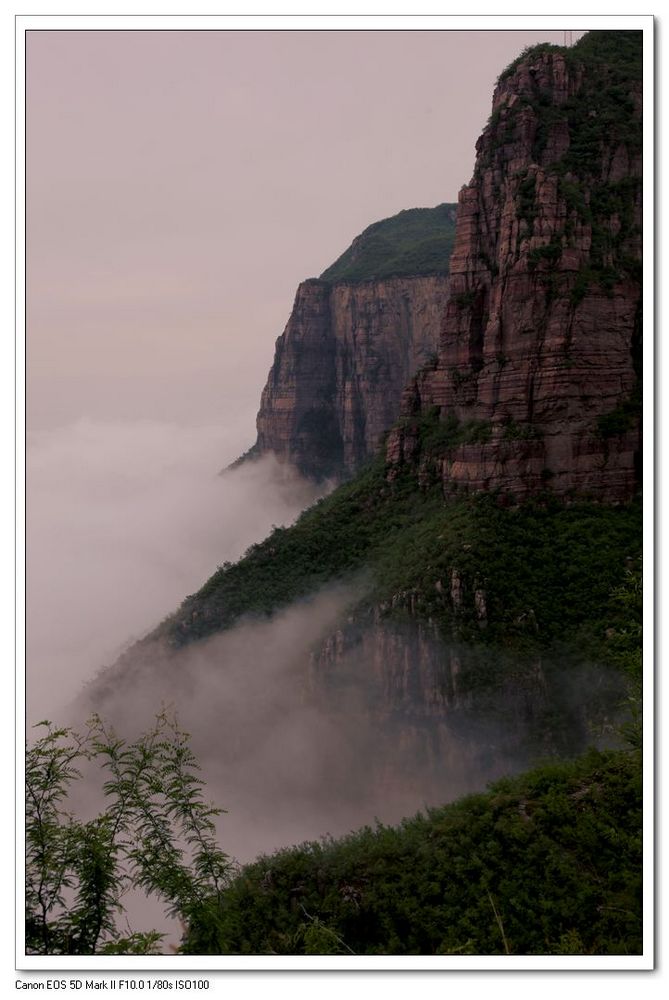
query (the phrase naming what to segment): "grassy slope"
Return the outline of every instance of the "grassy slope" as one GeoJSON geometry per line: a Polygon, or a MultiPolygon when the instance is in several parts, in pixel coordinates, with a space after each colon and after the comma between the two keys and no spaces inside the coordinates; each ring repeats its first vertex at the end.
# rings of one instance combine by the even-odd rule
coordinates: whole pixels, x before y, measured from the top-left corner
{"type": "Polygon", "coordinates": [[[243,869],[226,893],[222,908],[192,928],[185,950],[198,953],[269,954],[504,954],[506,948],[512,954],[633,954],[641,952],[641,768],[636,752],[591,753],[574,762],[551,764],[517,778],[497,782],[488,793],[472,796],[391,827],[366,828],[339,840],[309,843],[265,857],[243,869]]]}
{"type": "Polygon", "coordinates": [[[433,208],[419,208],[402,211],[396,216],[371,224],[321,276],[321,280],[336,282],[344,281],[352,283],[395,276],[446,274],[455,233],[455,205],[443,204],[433,208]]]}

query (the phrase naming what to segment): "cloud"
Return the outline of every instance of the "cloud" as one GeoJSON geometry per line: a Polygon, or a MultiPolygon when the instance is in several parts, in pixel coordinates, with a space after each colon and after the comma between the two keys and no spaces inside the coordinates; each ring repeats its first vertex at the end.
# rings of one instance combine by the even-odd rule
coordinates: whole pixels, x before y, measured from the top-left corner
{"type": "Polygon", "coordinates": [[[220,823],[220,843],[238,861],[326,834],[338,836],[378,819],[387,823],[484,787],[497,777],[525,769],[536,757],[560,748],[575,753],[592,740],[587,723],[597,705],[614,703],[615,693],[600,671],[557,658],[526,662],[489,650],[444,642],[425,623],[385,621],[355,609],[364,604],[364,582],[328,587],[267,619],[249,618],[225,632],[175,650],[157,642],[139,647],[92,682],[72,716],[79,724],[92,708],[130,738],[150,727],[156,714],[165,706],[175,711],[182,727],[191,733],[192,747],[202,766],[207,797],[228,811],[220,823]],[[481,671],[489,680],[480,686],[481,671]]]}
{"type": "Polygon", "coordinates": [[[82,420],[72,426],[29,434],[27,453],[27,682],[29,719],[36,719],[65,704],[102,664],[113,661],[124,646],[143,635],[208,578],[222,561],[238,559],[248,546],[266,535],[274,524],[288,524],[317,496],[314,489],[269,456],[221,478],[216,472],[240,452],[237,428],[191,427],[151,422],[102,423],[82,420]]]}
{"type": "MultiPolygon", "coordinates": [[[[337,836],[379,819],[387,823],[478,789],[503,774],[523,770],[538,756],[560,749],[576,753],[591,738],[587,728],[594,706],[615,703],[604,674],[562,656],[523,663],[495,651],[443,642],[427,623],[392,622],[354,610],[366,593],[363,579],[328,587],[266,619],[244,619],[234,628],[176,651],[153,643],[128,652],[122,667],[98,672],[179,603],[225,560],[237,558],[275,524],[288,524],[315,495],[313,489],[269,457],[220,477],[214,472],[237,455],[234,432],[150,423],[103,424],[83,422],[69,428],[30,436],[28,458],[28,700],[30,721],[46,716],[81,729],[91,708],[131,739],[150,726],[163,705],[173,707],[201,763],[206,797],[227,811],[218,822],[219,841],[224,851],[243,862],[281,847],[330,834],[337,836]],[[490,680],[467,687],[474,674],[490,680]]],[[[95,776],[76,790],[74,807],[85,816],[102,808],[101,783],[95,776]]],[[[165,926],[140,898],[128,906],[133,927],[165,926]]]]}

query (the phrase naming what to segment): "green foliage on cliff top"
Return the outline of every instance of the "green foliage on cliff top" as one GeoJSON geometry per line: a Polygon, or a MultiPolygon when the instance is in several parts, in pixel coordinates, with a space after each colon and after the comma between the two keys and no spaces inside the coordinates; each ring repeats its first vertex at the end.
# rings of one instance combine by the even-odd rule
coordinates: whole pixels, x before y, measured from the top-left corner
{"type": "Polygon", "coordinates": [[[636,752],[592,753],[574,762],[549,764],[520,777],[496,782],[490,790],[404,821],[400,826],[367,828],[338,840],[327,839],[276,853],[245,867],[222,896],[221,903],[200,928],[195,921],[184,950],[191,953],[252,954],[637,954],[642,951],[641,764],[636,752]]]}
{"type": "Polygon", "coordinates": [[[642,67],[640,56],[642,37],[642,31],[601,30],[588,32],[571,47],[561,46],[546,42],[525,48],[500,74],[497,81],[498,84],[509,78],[521,64],[536,59],[544,54],[559,53],[572,65],[577,62],[608,67],[616,67],[624,74],[638,80],[642,79],[642,67]]]}
{"type": "MultiPolygon", "coordinates": [[[[562,175],[570,174],[569,184],[587,181],[601,184],[608,173],[608,163],[601,163],[604,150],[610,156],[620,144],[633,153],[640,153],[642,144],[641,114],[636,113],[636,97],[642,77],[643,57],[642,33],[638,31],[602,31],[588,33],[571,49],[543,44],[527,50],[504,71],[499,81],[509,78],[520,64],[533,63],[546,52],[560,53],[573,71],[572,78],[579,81],[577,91],[558,103],[552,92],[541,86],[540,76],[534,76],[534,85],[517,95],[519,99],[510,107],[499,106],[489,120],[489,126],[497,127],[497,140],[500,147],[514,140],[519,117],[528,106],[536,113],[537,122],[532,151],[532,161],[546,166],[562,175]],[[557,162],[545,165],[543,155],[551,132],[559,125],[568,127],[569,141],[557,162]]],[[[618,206],[592,206],[593,214],[610,215],[618,206]]],[[[570,207],[585,210],[589,198],[576,191],[578,204],[571,203],[570,207]]],[[[641,179],[628,178],[629,195],[634,195],[641,179]]],[[[527,183],[535,183],[532,177],[527,183]]],[[[531,204],[533,193],[529,191],[531,204]]]]}
{"type": "MultiPolygon", "coordinates": [[[[515,143],[526,142],[525,116],[530,108],[536,121],[530,159],[558,177],[559,193],[567,211],[564,229],[554,232],[550,246],[532,249],[529,264],[557,274],[562,250],[575,245],[581,249],[583,226],[591,228],[590,255],[570,288],[570,301],[576,307],[594,285],[610,296],[616,283],[626,278],[641,283],[640,234],[639,224],[642,181],[638,167],[642,147],[641,84],[643,69],[643,37],[641,31],[596,31],[586,34],[571,48],[543,44],[525,51],[500,75],[500,82],[512,76],[520,64],[529,65],[530,86],[520,87],[515,104],[498,106],[489,120],[487,153],[477,163],[478,170],[505,163],[515,143]],[[544,84],[542,74],[534,72],[541,57],[553,51],[566,59],[575,91],[559,101],[544,84]],[[553,143],[556,135],[566,136],[558,147],[553,143]],[[552,149],[556,158],[549,162],[552,149]]],[[[525,232],[532,234],[538,213],[535,175],[530,173],[520,180],[516,197],[516,213],[526,222],[525,232]]]]}
{"type": "Polygon", "coordinates": [[[638,80],[642,80],[642,61],[641,57],[642,41],[642,32],[638,30],[610,30],[589,31],[572,47],[566,50],[570,56],[591,64],[599,63],[600,65],[616,69],[627,77],[638,80]]]}
{"type": "MultiPolygon", "coordinates": [[[[562,175],[571,173],[570,184],[587,179],[600,183],[608,171],[608,164],[601,165],[604,151],[614,152],[620,143],[633,153],[640,152],[642,143],[641,116],[635,112],[635,93],[642,78],[643,60],[642,33],[638,31],[604,31],[588,33],[571,48],[543,45],[527,50],[501,76],[500,81],[511,75],[520,63],[531,62],[545,52],[560,52],[580,80],[578,91],[556,104],[553,93],[541,87],[537,77],[529,92],[525,88],[512,108],[497,108],[488,124],[504,123],[498,137],[501,145],[513,140],[518,117],[529,105],[538,117],[532,152],[533,162],[540,163],[551,131],[556,125],[567,125],[570,140],[559,160],[546,165],[562,175]]],[[[592,206],[593,215],[610,215],[619,206],[592,206]]],[[[633,196],[641,179],[627,178],[628,194],[633,196]]],[[[578,192],[579,208],[585,210],[588,199],[578,192]]]]}
{"type": "Polygon", "coordinates": [[[332,282],[348,282],[355,283],[388,277],[447,274],[454,239],[456,205],[442,204],[433,208],[416,208],[403,211],[396,215],[370,225],[351,245],[321,276],[321,280],[332,282]]]}

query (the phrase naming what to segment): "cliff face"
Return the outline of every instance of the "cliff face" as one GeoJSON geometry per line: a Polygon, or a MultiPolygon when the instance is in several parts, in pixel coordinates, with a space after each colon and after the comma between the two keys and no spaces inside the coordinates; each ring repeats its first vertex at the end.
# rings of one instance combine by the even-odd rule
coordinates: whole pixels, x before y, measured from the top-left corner
{"type": "Polygon", "coordinates": [[[387,452],[393,475],[404,462],[417,467],[420,478],[438,476],[447,492],[463,487],[470,490],[501,489],[520,498],[545,487],[557,494],[589,494],[603,501],[625,501],[635,490],[638,478],[641,305],[641,40],[633,33],[592,33],[571,50],[542,49],[522,58],[495,90],[491,120],[478,142],[474,179],[460,191],[455,244],[450,262],[451,294],[445,313],[437,361],[420,372],[403,395],[403,421],[390,435],[387,452]],[[420,426],[425,419],[439,422],[442,446],[425,448],[420,426]],[[606,47],[614,34],[622,56],[612,61],[606,47]]]}
{"type": "Polygon", "coordinates": [[[441,323],[448,295],[448,278],[442,275],[419,277],[397,277],[354,284],[309,280],[300,285],[287,327],[277,342],[275,357],[262,397],[257,422],[257,452],[273,451],[279,458],[294,463],[302,473],[315,479],[338,478],[351,474],[380,448],[382,435],[398,417],[402,392],[409,378],[436,351],[441,323]]]}
{"type": "Polygon", "coordinates": [[[446,640],[434,624],[409,617],[402,620],[388,618],[387,609],[376,607],[359,616],[351,616],[311,655],[308,694],[327,716],[355,718],[361,733],[373,726],[374,740],[365,750],[365,768],[374,773],[375,783],[392,788],[419,778],[426,800],[439,801],[453,795],[454,782],[460,795],[506,773],[523,769],[534,756],[583,752],[592,742],[594,732],[604,732],[616,717],[623,687],[611,672],[579,661],[574,653],[553,655],[546,651],[525,657],[446,640]],[[565,684],[565,669],[571,673],[565,684]]]}

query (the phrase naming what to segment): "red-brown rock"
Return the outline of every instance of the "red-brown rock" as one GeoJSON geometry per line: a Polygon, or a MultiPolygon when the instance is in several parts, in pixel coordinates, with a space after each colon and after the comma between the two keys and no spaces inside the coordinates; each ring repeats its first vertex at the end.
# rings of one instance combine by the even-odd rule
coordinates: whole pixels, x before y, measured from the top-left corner
{"type": "Polygon", "coordinates": [[[523,61],[495,92],[491,121],[477,144],[477,161],[472,181],[460,191],[455,244],[450,261],[451,295],[445,313],[437,362],[419,372],[403,396],[404,421],[389,435],[387,450],[391,478],[405,462],[424,468],[426,456],[421,453],[420,416],[437,407],[442,418],[455,416],[464,428],[473,420],[488,425],[488,440],[475,443],[464,440],[429,457],[441,477],[445,491],[502,489],[520,498],[546,488],[559,495],[577,494],[614,502],[627,500],[638,486],[639,422],[631,398],[638,389],[640,349],[641,161],[635,141],[640,129],[640,83],[629,83],[630,127],[597,133],[599,145],[582,150],[587,129],[597,127],[596,85],[587,66],[546,50],[523,61]],[[626,420],[606,424],[606,418],[625,405],[626,420]]]}
{"type": "Polygon", "coordinates": [[[318,280],[304,281],[298,289],[290,319],[276,346],[275,359],[262,395],[257,422],[257,452],[271,451],[314,479],[337,478],[351,474],[380,448],[382,436],[398,417],[402,391],[408,380],[437,348],[440,328],[448,294],[448,278],[441,276],[391,278],[359,283],[330,283],[318,280]]]}

